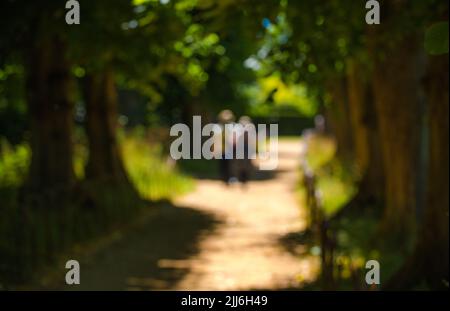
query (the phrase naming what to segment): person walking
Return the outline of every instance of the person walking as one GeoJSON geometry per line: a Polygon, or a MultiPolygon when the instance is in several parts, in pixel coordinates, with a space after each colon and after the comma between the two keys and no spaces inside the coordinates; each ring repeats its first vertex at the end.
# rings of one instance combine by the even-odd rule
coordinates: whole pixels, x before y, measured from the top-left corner
{"type": "Polygon", "coordinates": [[[254,158],[256,150],[256,133],[256,129],[249,116],[242,116],[239,120],[239,131],[237,135],[237,144],[238,148],[244,148],[241,152],[243,154],[243,158],[236,158],[235,162],[236,170],[236,175],[238,179],[245,187],[250,178],[253,170],[253,164],[252,159],[254,158]]]}
{"type": "Polygon", "coordinates": [[[219,169],[221,178],[223,182],[227,185],[229,185],[233,178],[232,173],[232,163],[234,155],[233,127],[225,126],[229,124],[234,124],[235,118],[234,113],[230,110],[224,110],[219,113],[218,118],[218,124],[221,128],[219,137],[221,146],[221,156],[219,162],[219,169]]]}

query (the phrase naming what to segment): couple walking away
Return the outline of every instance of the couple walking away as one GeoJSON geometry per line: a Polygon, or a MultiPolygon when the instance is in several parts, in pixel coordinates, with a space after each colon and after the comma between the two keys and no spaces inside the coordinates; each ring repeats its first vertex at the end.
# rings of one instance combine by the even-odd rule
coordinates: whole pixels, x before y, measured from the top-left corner
{"type": "Polygon", "coordinates": [[[232,111],[228,110],[223,110],[218,116],[218,124],[221,128],[221,134],[220,136],[222,148],[221,147],[222,156],[220,162],[220,172],[222,180],[228,185],[236,182],[240,182],[245,186],[251,176],[253,169],[252,157],[254,157],[256,146],[254,146],[255,139],[250,135],[255,135],[254,131],[248,131],[247,127],[253,123],[248,116],[242,116],[237,123],[242,126],[234,127],[226,127],[227,124],[235,124],[235,117],[232,111]],[[244,148],[243,157],[242,159],[236,159],[236,146],[240,146],[244,148]]]}

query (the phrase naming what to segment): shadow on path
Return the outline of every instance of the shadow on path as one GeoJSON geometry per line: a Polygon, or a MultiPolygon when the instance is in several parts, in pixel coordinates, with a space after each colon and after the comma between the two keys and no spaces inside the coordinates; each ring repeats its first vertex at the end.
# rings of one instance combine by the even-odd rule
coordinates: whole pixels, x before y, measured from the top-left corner
{"type": "Polygon", "coordinates": [[[245,189],[235,185],[228,187],[218,180],[198,179],[196,190],[176,199],[173,205],[169,203],[153,204],[134,225],[112,234],[107,243],[98,243],[94,251],[79,252],[84,256],[72,257],[81,261],[81,285],[68,287],[64,282],[65,269],[57,279],[60,285],[50,287],[65,290],[212,290],[295,289],[316,279],[318,270],[318,261],[308,254],[304,244],[298,242],[304,237],[294,234],[305,230],[306,223],[305,208],[298,205],[296,190],[301,149],[299,140],[280,142],[280,159],[278,168],[271,177],[251,181],[245,189]]]}
{"type": "MultiPolygon", "coordinates": [[[[306,211],[304,206],[299,206],[296,191],[298,183],[302,147],[300,139],[279,141],[279,161],[277,169],[266,174],[266,178],[253,178],[244,188],[237,184],[226,187],[221,181],[210,179],[198,179],[196,190],[175,200],[175,204],[213,214],[221,223],[212,234],[201,239],[200,244],[200,252],[190,258],[191,265],[190,272],[172,289],[181,290],[206,290],[299,289],[317,278],[319,265],[318,259],[309,254],[306,244],[295,245],[290,234],[304,231],[306,227],[306,211]]],[[[263,175],[265,172],[256,172],[263,175]]]]}
{"type": "MultiPolygon", "coordinates": [[[[181,260],[194,255],[198,252],[198,242],[201,237],[208,234],[213,230],[217,222],[211,215],[200,211],[182,207],[175,207],[167,203],[150,207],[151,215],[144,221],[120,234],[124,235],[110,244],[81,260],[81,284],[75,287],[68,288],[75,290],[161,290],[172,288],[189,270],[189,264],[183,265],[181,260]],[[172,265],[171,262],[177,262],[177,265],[172,265]]],[[[66,285],[60,289],[67,289],[66,285]]]]}

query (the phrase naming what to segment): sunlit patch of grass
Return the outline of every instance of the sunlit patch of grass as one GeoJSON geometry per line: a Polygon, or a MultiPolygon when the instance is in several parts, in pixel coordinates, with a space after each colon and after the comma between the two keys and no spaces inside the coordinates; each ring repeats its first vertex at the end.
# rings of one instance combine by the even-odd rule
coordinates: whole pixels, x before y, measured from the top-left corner
{"type": "MultiPolygon", "coordinates": [[[[16,146],[12,146],[5,142],[3,142],[2,148],[0,154],[0,187],[20,187],[25,180],[31,159],[31,151],[29,146],[27,143],[23,143],[16,146]]],[[[74,168],[75,176],[80,180],[84,178],[84,167],[86,163],[88,155],[87,148],[81,144],[74,144],[74,168]]]]}
{"type": "Polygon", "coordinates": [[[323,211],[327,217],[330,217],[349,202],[356,192],[355,184],[349,169],[340,163],[335,157],[336,151],[336,143],[332,138],[324,135],[314,134],[306,138],[307,147],[306,160],[309,167],[314,173],[316,177],[316,190],[320,193],[323,211]]]}
{"type": "Polygon", "coordinates": [[[122,151],[126,168],[130,178],[139,193],[144,199],[153,200],[170,199],[177,195],[185,193],[193,188],[193,181],[187,176],[180,173],[174,165],[164,158],[161,145],[151,145],[141,138],[127,137],[122,142],[122,151]]]}
{"type": "Polygon", "coordinates": [[[308,150],[306,155],[306,159],[310,168],[314,171],[324,166],[329,163],[334,159],[336,151],[336,145],[335,141],[331,138],[327,136],[321,135],[314,135],[308,139],[308,150]]]}
{"type": "Polygon", "coordinates": [[[85,166],[87,162],[88,158],[88,150],[84,144],[75,144],[74,147],[74,169],[75,175],[77,179],[82,180],[85,176],[85,166]]]}
{"type": "MultiPolygon", "coordinates": [[[[185,193],[193,188],[193,180],[180,172],[177,168],[164,158],[161,145],[159,144],[150,144],[140,137],[132,135],[127,135],[121,141],[122,152],[126,169],[132,182],[143,199],[153,200],[170,199],[177,195],[185,193]]],[[[5,188],[19,188],[25,181],[31,157],[30,147],[26,143],[13,147],[3,141],[0,156],[0,187],[5,188]]],[[[84,171],[88,158],[88,150],[84,144],[79,143],[74,145],[74,168],[75,174],[78,180],[84,179],[84,171]]]]}
{"type": "Polygon", "coordinates": [[[324,175],[318,179],[317,188],[320,192],[322,196],[322,207],[326,216],[331,216],[337,212],[342,207],[349,202],[356,192],[355,186],[350,182],[343,180],[340,176],[330,175],[324,175]]]}
{"type": "Polygon", "coordinates": [[[3,141],[0,156],[0,187],[18,187],[22,184],[26,177],[30,160],[30,155],[31,155],[29,147],[27,144],[23,144],[13,147],[3,141]]]}
{"type": "MultiPolygon", "coordinates": [[[[336,147],[334,141],[330,138],[318,135],[311,135],[308,139],[308,147],[306,157],[307,163],[314,173],[316,178],[316,188],[319,192],[321,197],[321,205],[325,216],[330,222],[329,227],[335,239],[333,277],[336,288],[341,290],[370,289],[365,282],[365,274],[367,270],[364,264],[369,260],[378,260],[381,266],[381,280],[388,280],[396,270],[397,271],[403,261],[403,254],[397,249],[386,247],[386,242],[381,243],[377,240],[380,216],[379,210],[381,207],[376,205],[359,209],[351,209],[346,211],[338,217],[332,217],[350,202],[357,193],[357,177],[351,163],[344,163],[335,157],[336,147]]],[[[306,205],[306,191],[302,186],[298,193],[301,201],[306,205]]]]}

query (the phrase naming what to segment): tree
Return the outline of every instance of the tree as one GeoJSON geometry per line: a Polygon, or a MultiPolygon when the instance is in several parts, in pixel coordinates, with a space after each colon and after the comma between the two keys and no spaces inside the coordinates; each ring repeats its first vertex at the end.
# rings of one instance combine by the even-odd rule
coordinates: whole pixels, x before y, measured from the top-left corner
{"type": "Polygon", "coordinates": [[[84,96],[86,107],[86,131],[89,143],[89,158],[86,169],[86,177],[91,180],[111,180],[123,182],[128,182],[128,178],[123,163],[117,137],[118,114],[117,111],[117,93],[114,74],[112,69],[105,69],[99,73],[91,74],[87,74],[84,80],[84,96]]]}
{"type": "Polygon", "coordinates": [[[116,58],[112,55],[120,54],[123,50],[122,45],[127,33],[120,26],[132,18],[132,3],[128,0],[115,0],[108,2],[108,9],[106,14],[105,7],[105,2],[99,1],[83,3],[81,7],[82,22],[71,30],[69,34],[69,41],[71,45],[71,55],[80,67],[82,71],[82,95],[86,108],[86,118],[85,127],[88,140],[89,156],[86,168],[86,178],[91,181],[105,181],[124,185],[132,189],[124,167],[117,137],[118,124],[117,101],[117,92],[113,62],[116,58]],[[96,30],[96,35],[92,36],[92,29],[96,30]]]}
{"type": "Polygon", "coordinates": [[[21,53],[26,75],[26,96],[31,142],[32,155],[28,179],[25,187],[29,193],[40,194],[44,193],[56,198],[54,206],[70,189],[74,183],[74,177],[72,159],[73,98],[72,93],[71,64],[67,56],[68,47],[64,31],[65,25],[63,16],[64,8],[59,2],[50,0],[31,4],[25,1],[16,0],[8,2],[2,10],[2,19],[8,26],[3,27],[6,32],[2,39],[2,55],[21,53]]]}
{"type": "MultiPolygon", "coordinates": [[[[399,289],[412,288],[424,281],[431,289],[448,289],[449,273],[449,190],[449,108],[448,43],[448,23],[443,23],[446,30],[436,36],[432,41],[432,46],[428,48],[429,56],[426,76],[424,80],[428,106],[428,121],[429,157],[426,193],[426,203],[416,243],[412,253],[401,268],[391,279],[386,286],[387,289],[399,289]],[[446,49],[436,52],[439,48],[435,49],[432,47],[438,46],[447,39],[447,45],[446,49]]],[[[432,35],[433,27],[431,27],[426,36],[432,35]]],[[[448,15],[448,8],[443,10],[444,14],[448,15]]],[[[439,18],[439,9],[436,14],[439,18]]],[[[444,16],[447,21],[448,16],[444,16]]]]}
{"type": "Polygon", "coordinates": [[[290,2],[285,12],[290,25],[286,32],[290,40],[277,49],[284,52],[288,55],[281,64],[278,60],[275,65],[296,80],[307,84],[310,91],[315,92],[322,101],[327,118],[338,145],[338,157],[346,162],[355,164],[360,181],[359,192],[350,205],[360,205],[368,200],[383,201],[383,190],[379,188],[383,183],[383,171],[381,167],[380,142],[378,133],[377,118],[372,97],[370,69],[371,65],[367,54],[365,14],[364,6],[357,2],[328,1],[315,3],[297,2],[290,2]]]}
{"type": "Polygon", "coordinates": [[[356,164],[357,172],[361,175],[358,195],[353,201],[358,204],[377,201],[382,203],[384,196],[384,191],[383,187],[384,181],[380,149],[380,142],[378,134],[377,122],[371,86],[370,75],[367,62],[362,61],[360,58],[355,57],[347,60],[347,71],[348,99],[352,138],[354,146],[354,157],[356,164]]]}
{"type": "Polygon", "coordinates": [[[370,28],[368,37],[373,63],[373,82],[375,106],[378,122],[385,177],[385,204],[384,215],[381,225],[382,232],[396,235],[406,248],[406,243],[415,230],[417,213],[423,208],[423,201],[424,189],[421,185],[427,182],[421,177],[425,175],[425,159],[420,151],[423,145],[423,134],[426,127],[424,115],[426,108],[425,95],[422,81],[425,76],[426,64],[426,57],[422,42],[425,22],[437,11],[442,9],[443,4],[435,1],[410,1],[387,2],[382,5],[384,20],[380,26],[370,28]]]}
{"type": "Polygon", "coordinates": [[[74,104],[71,95],[72,84],[70,70],[70,64],[66,57],[67,46],[56,34],[54,37],[44,39],[38,42],[34,41],[28,51],[28,75],[26,84],[28,108],[30,119],[31,144],[32,154],[29,178],[27,184],[31,191],[38,193],[48,189],[69,189],[74,184],[72,135],[73,127],[73,110],[74,104]]]}

